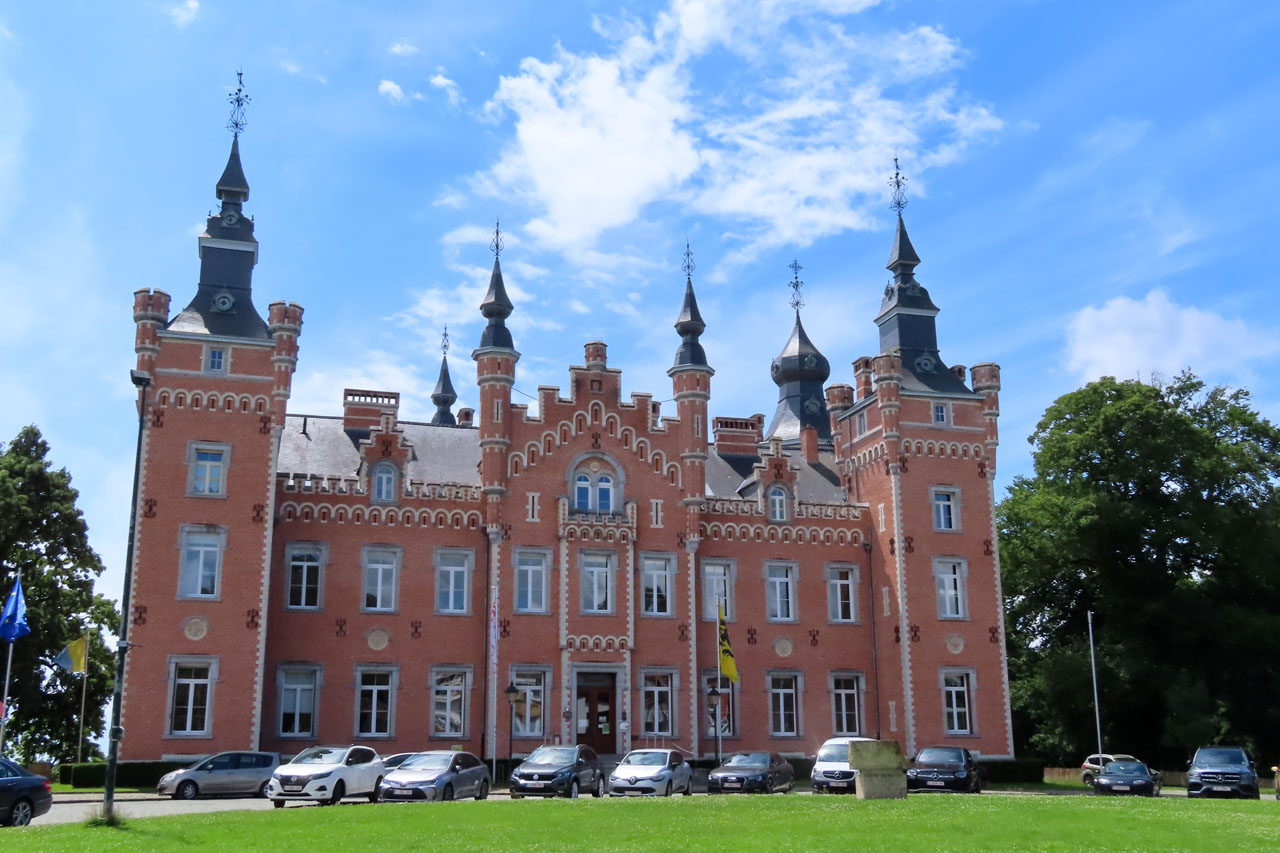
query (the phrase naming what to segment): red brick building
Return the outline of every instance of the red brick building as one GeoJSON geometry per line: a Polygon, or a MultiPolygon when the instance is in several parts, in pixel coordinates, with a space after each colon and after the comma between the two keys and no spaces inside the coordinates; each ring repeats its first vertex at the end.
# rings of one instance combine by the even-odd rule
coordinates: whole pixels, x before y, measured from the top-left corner
{"type": "Polygon", "coordinates": [[[607,754],[659,743],[714,755],[717,714],[708,691],[717,686],[723,747],[810,755],[827,736],[857,734],[898,739],[907,750],[949,742],[995,757],[1012,755],[997,540],[993,520],[999,378],[996,364],[947,367],[937,353],[934,303],[912,274],[919,261],[899,217],[879,326],[882,354],[855,361],[851,384],[828,384],[830,365],[805,333],[799,317],[772,370],[780,401],[767,429],[763,417],[710,417],[714,373],[698,340],[705,327],[688,277],[674,338],[672,417],[648,393],[624,396],[603,342],[589,342],[565,389],[539,387],[537,414],[511,399],[520,354],[504,321],[513,311],[496,258],[476,350],[479,409],[451,413],[456,396],[443,361],[431,423],[401,421],[396,391],[343,390],[341,418],[286,412],[304,309],[274,302],[263,321],[252,301],[253,223],[241,214],[249,193],[235,142],[217,190],[221,205],[200,237],[201,281],[187,308],[171,315],[169,295],[155,289],[134,294],[138,369],[149,373],[123,724],[122,756],[139,759],[256,747],[290,753],[315,742],[367,742],[386,752],[461,745],[486,756],[526,753],[540,742],[584,742],[607,754]],[[717,680],[716,614],[724,607],[742,681],[717,680]]]}

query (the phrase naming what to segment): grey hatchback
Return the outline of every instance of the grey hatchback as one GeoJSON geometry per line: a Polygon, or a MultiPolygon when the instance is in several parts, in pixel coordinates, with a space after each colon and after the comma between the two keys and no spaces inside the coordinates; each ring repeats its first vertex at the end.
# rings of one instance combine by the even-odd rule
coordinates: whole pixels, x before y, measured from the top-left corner
{"type": "Polygon", "coordinates": [[[198,761],[188,768],[168,773],[159,780],[156,793],[178,799],[192,799],[204,795],[235,795],[265,796],[265,788],[279,762],[279,756],[274,753],[252,752],[223,752],[198,761]]]}
{"type": "Polygon", "coordinates": [[[445,750],[436,750],[411,755],[385,775],[378,790],[378,798],[382,801],[447,801],[467,797],[483,800],[487,798],[491,785],[489,770],[479,758],[468,752],[445,750]]]}

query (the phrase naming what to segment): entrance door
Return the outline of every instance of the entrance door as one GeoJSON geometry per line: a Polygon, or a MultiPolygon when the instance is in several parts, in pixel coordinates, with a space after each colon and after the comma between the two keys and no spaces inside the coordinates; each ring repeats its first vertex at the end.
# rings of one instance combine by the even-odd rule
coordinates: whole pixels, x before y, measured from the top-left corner
{"type": "Polygon", "coordinates": [[[578,677],[576,711],[577,742],[589,746],[599,754],[612,754],[617,751],[616,722],[615,675],[611,673],[580,673],[578,677]]]}

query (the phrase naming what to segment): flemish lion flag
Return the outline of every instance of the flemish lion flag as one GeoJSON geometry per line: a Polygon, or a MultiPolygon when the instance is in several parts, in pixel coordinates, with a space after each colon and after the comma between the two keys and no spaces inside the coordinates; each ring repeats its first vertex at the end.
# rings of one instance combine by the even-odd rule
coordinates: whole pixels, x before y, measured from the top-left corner
{"type": "Polygon", "coordinates": [[[736,685],[739,681],[739,675],[734,654],[729,639],[723,607],[721,604],[718,608],[718,637],[721,675],[727,678],[736,685]]]}
{"type": "Polygon", "coordinates": [[[72,673],[82,673],[86,671],[87,637],[82,637],[70,643],[55,659],[53,663],[72,673]]]}

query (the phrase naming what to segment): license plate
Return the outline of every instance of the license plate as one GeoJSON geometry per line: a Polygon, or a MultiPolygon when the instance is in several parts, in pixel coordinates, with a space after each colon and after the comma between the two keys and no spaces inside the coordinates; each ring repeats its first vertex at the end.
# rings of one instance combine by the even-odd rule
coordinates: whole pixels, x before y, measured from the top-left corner
{"type": "Polygon", "coordinates": [[[289,793],[294,793],[302,791],[302,786],[294,786],[286,785],[282,787],[284,792],[289,793]]]}
{"type": "Polygon", "coordinates": [[[392,789],[389,793],[394,797],[411,797],[413,792],[407,789],[392,789]]]}
{"type": "Polygon", "coordinates": [[[1216,792],[1231,792],[1231,786],[1220,785],[1215,785],[1210,789],[1216,792]]]}
{"type": "Polygon", "coordinates": [[[945,782],[940,780],[931,780],[926,783],[928,786],[945,787],[945,782]]]}
{"type": "Polygon", "coordinates": [[[848,787],[849,782],[843,781],[832,781],[829,783],[831,787],[848,787]]]}
{"type": "Polygon", "coordinates": [[[626,796],[642,796],[643,792],[636,790],[626,791],[626,796]]]}
{"type": "Polygon", "coordinates": [[[1116,785],[1112,788],[1117,791],[1128,791],[1131,789],[1129,785],[1116,785]]]}
{"type": "Polygon", "coordinates": [[[723,787],[728,788],[740,788],[743,784],[740,782],[725,782],[723,787]]]}
{"type": "Polygon", "coordinates": [[[523,784],[527,787],[534,788],[540,788],[545,787],[546,783],[539,781],[527,781],[523,784]]]}

